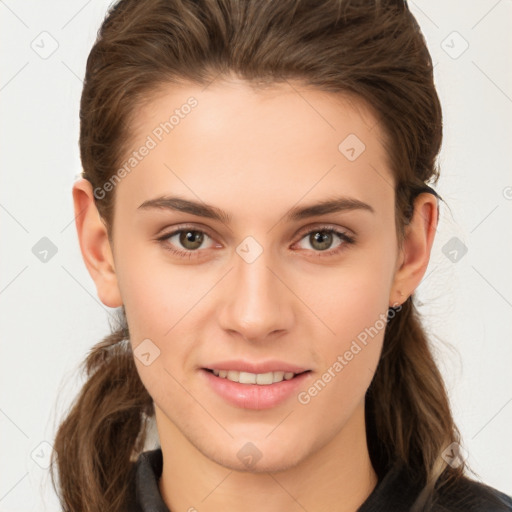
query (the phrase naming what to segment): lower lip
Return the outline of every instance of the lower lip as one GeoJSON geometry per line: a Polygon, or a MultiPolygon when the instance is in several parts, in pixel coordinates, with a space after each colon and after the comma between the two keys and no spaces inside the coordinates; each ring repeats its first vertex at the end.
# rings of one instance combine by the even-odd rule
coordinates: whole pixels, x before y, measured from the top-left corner
{"type": "Polygon", "coordinates": [[[311,372],[305,372],[300,374],[289,380],[284,380],[280,382],[267,385],[249,384],[243,384],[231,381],[226,378],[218,377],[208,370],[202,369],[201,371],[205,376],[209,384],[216,393],[233,405],[241,408],[259,410],[271,408],[277,406],[285,401],[295,394],[307,378],[311,372]]]}

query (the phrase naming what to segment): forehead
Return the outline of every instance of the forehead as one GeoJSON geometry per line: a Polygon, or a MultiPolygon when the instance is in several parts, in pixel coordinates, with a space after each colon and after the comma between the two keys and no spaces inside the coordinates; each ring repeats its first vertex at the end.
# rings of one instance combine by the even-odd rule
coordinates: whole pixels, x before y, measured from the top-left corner
{"type": "Polygon", "coordinates": [[[292,206],[307,196],[309,202],[328,193],[346,194],[377,206],[393,197],[393,179],[383,142],[383,134],[375,116],[365,102],[353,95],[326,92],[288,82],[256,90],[244,81],[231,80],[213,83],[206,87],[185,84],[164,86],[133,115],[131,128],[133,136],[124,164],[127,171],[118,186],[116,203],[134,211],[144,200],[167,193],[199,199],[211,203],[222,201],[223,209],[243,207],[248,215],[270,216],[277,212],[276,205],[292,206]]]}

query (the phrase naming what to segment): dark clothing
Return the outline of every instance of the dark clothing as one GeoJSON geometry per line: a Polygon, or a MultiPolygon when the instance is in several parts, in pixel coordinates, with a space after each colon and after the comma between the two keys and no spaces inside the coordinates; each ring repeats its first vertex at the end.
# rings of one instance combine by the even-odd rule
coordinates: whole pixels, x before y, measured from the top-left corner
{"type": "MultiPolygon", "coordinates": [[[[432,512],[499,512],[512,511],[512,498],[505,494],[491,487],[465,477],[449,490],[440,490],[432,508],[432,512]]],[[[158,482],[162,472],[163,460],[161,448],[142,453],[132,468],[132,477],[131,484],[132,494],[125,512],[170,512],[162,499],[159,491],[158,482]]],[[[391,469],[380,479],[372,492],[356,512],[408,512],[422,486],[414,481],[403,467],[396,466],[391,469]]]]}

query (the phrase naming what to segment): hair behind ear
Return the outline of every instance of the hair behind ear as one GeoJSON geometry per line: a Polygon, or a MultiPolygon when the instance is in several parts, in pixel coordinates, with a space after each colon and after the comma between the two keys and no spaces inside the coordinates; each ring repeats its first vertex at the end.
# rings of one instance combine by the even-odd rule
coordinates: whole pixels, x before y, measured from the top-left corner
{"type": "MultiPolygon", "coordinates": [[[[147,419],[154,415],[154,406],[150,396],[140,380],[133,357],[126,328],[121,327],[93,347],[82,365],[88,378],[74,402],[69,413],[58,429],[54,442],[55,451],[51,458],[58,457],[59,495],[64,512],[121,511],[128,491],[129,474],[132,464],[144,447],[147,419]]],[[[54,465],[52,459],[52,484],[57,491],[54,465]]]]}
{"type": "Polygon", "coordinates": [[[453,442],[460,443],[460,434],[453,420],[444,382],[434,360],[418,313],[411,296],[388,321],[380,361],[366,397],[369,452],[377,472],[382,473],[395,461],[401,461],[407,465],[411,474],[425,484],[415,504],[415,510],[421,510],[429,505],[434,487],[438,488],[462,476],[465,469],[464,461],[457,467],[450,466],[442,457],[443,451],[453,442]]]}

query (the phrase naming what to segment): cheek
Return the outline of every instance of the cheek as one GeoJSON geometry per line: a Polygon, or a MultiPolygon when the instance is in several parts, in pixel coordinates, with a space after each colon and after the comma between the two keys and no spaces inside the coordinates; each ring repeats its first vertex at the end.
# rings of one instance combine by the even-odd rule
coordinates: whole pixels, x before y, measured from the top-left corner
{"type": "Polygon", "coordinates": [[[313,429],[327,428],[334,434],[346,423],[363,400],[374,375],[380,358],[387,321],[387,301],[377,281],[369,279],[365,280],[361,279],[356,281],[360,287],[351,288],[340,291],[331,290],[331,300],[327,302],[324,311],[326,322],[335,333],[318,337],[318,343],[315,348],[321,361],[314,378],[308,387],[302,390],[296,398],[304,414],[309,415],[314,424],[313,429]]]}
{"type": "MultiPolygon", "coordinates": [[[[391,247],[384,251],[383,245],[376,246],[371,250],[360,251],[357,257],[347,258],[345,262],[327,272],[312,274],[302,281],[300,293],[307,295],[305,301],[327,326],[329,331],[320,324],[316,330],[318,340],[323,341],[313,349],[321,355],[322,364],[318,369],[315,381],[298,398],[299,403],[311,411],[332,411],[334,423],[342,422],[363,398],[375,372],[380,357],[387,320],[389,295],[394,267],[394,255],[391,247]]],[[[387,243],[383,237],[381,244],[387,243]]]]}
{"type": "Polygon", "coordinates": [[[174,381],[166,371],[175,373],[169,361],[181,361],[186,358],[187,344],[182,335],[182,327],[186,325],[187,313],[199,297],[197,289],[190,285],[190,278],[180,268],[165,262],[165,256],[157,253],[161,249],[137,247],[135,240],[130,245],[128,236],[126,242],[118,247],[119,254],[123,255],[116,264],[116,272],[125,310],[137,369],[143,383],[153,397],[158,396],[163,387],[169,388],[174,381]],[[149,352],[150,356],[141,357],[149,352]],[[133,249],[125,250],[129,245],[133,249]]]}
{"type": "MultiPolygon", "coordinates": [[[[383,247],[384,238],[371,249],[359,250],[356,256],[349,256],[333,266],[306,264],[287,268],[285,277],[302,303],[295,302],[297,323],[294,328],[303,340],[310,339],[309,350],[318,362],[317,380],[303,392],[304,401],[298,400],[298,408],[308,410],[329,410],[335,402],[337,421],[342,421],[363,397],[370,383],[380,355],[385,324],[381,319],[386,314],[393,266],[392,251],[383,247]]],[[[220,276],[207,266],[181,266],[172,264],[161,248],[138,245],[133,241],[118,249],[123,256],[116,267],[134,350],[145,339],[154,340],[160,351],[158,358],[148,366],[135,359],[140,378],[158,405],[173,396],[179,396],[182,391],[177,381],[187,382],[186,368],[190,368],[190,362],[202,329],[206,329],[204,320],[212,310],[207,301],[200,302],[220,276]]],[[[178,407],[178,400],[172,407],[178,407]]]]}
{"type": "Polygon", "coordinates": [[[394,266],[393,252],[376,246],[371,250],[361,250],[329,268],[312,267],[300,269],[294,279],[294,289],[315,314],[330,329],[323,329],[325,335],[336,341],[331,347],[338,349],[350,338],[356,337],[359,332],[375,324],[383,313],[387,313],[394,266]]]}
{"type": "Polygon", "coordinates": [[[156,243],[130,239],[129,235],[123,237],[120,233],[118,251],[122,256],[119,262],[116,262],[116,272],[132,338],[136,343],[145,338],[165,339],[166,335],[188,311],[193,303],[197,301],[201,280],[196,278],[197,286],[191,286],[190,282],[192,267],[185,271],[183,267],[171,264],[163,248],[159,247],[156,243]]]}

